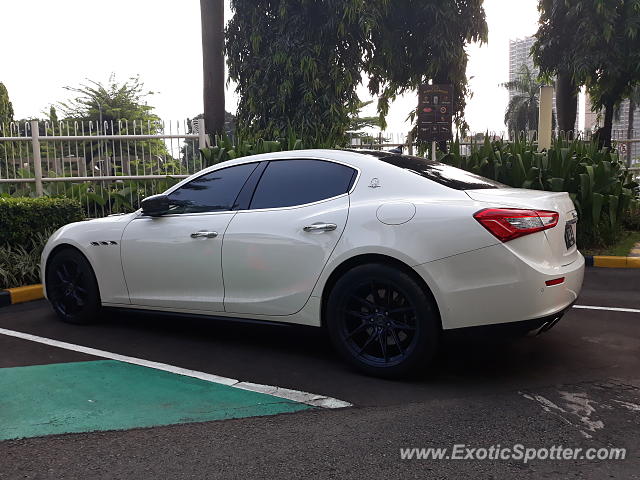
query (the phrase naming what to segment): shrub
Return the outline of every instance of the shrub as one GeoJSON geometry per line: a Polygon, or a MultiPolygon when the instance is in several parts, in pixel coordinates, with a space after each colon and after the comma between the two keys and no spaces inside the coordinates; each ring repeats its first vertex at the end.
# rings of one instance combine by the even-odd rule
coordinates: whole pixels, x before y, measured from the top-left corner
{"type": "Polygon", "coordinates": [[[442,156],[441,161],[450,165],[470,171],[513,187],[569,193],[580,216],[580,226],[577,240],[580,247],[606,246],[616,242],[623,230],[621,226],[623,218],[628,216],[632,208],[637,208],[637,198],[638,184],[632,181],[632,177],[619,160],[617,154],[606,149],[599,150],[596,145],[579,141],[569,142],[557,140],[548,151],[538,152],[532,143],[518,142],[508,144],[501,141],[490,142],[487,138],[484,143],[474,147],[470,155],[460,155],[460,145],[454,141],[450,153],[442,156]]]}
{"type": "Polygon", "coordinates": [[[43,249],[49,237],[54,231],[53,229],[41,232],[35,232],[29,242],[24,245],[12,245],[6,244],[0,247],[0,289],[9,288],[38,283],[40,283],[40,257],[43,249]]]}
{"type": "Polygon", "coordinates": [[[20,246],[29,248],[35,233],[47,231],[51,232],[68,223],[82,220],[84,216],[83,210],[78,201],[66,198],[50,198],[46,197],[38,198],[0,197],[0,245],[20,246]]]}
{"type": "Polygon", "coordinates": [[[640,232],[640,205],[635,204],[624,217],[622,221],[623,226],[628,230],[632,231],[636,231],[640,232]]]}

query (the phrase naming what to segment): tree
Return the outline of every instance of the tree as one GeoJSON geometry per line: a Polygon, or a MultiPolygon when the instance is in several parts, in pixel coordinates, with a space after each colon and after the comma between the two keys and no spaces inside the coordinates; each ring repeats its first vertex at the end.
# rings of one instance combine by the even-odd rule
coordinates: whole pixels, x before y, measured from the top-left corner
{"type": "MultiPolygon", "coordinates": [[[[564,0],[562,7],[564,15],[572,28],[563,27],[562,43],[556,47],[563,50],[561,58],[564,67],[571,75],[576,85],[585,85],[596,110],[604,110],[604,126],[596,133],[601,146],[610,147],[613,118],[615,108],[622,100],[630,95],[633,88],[640,83],[640,5],[638,0],[564,0]]],[[[558,65],[552,61],[546,63],[544,51],[541,57],[541,65],[546,72],[559,72],[558,65]]],[[[548,29],[553,29],[554,25],[550,24],[548,29]]]]}
{"type": "Polygon", "coordinates": [[[375,25],[370,29],[372,46],[370,57],[366,59],[365,68],[370,77],[369,90],[374,95],[379,95],[378,110],[383,120],[388,112],[390,102],[403,93],[416,90],[420,85],[428,82],[450,84],[454,85],[454,118],[458,126],[465,130],[464,113],[468,91],[466,71],[468,57],[465,48],[469,43],[487,41],[487,27],[482,0],[398,0],[394,1],[378,0],[378,11],[374,13],[375,25]]]}
{"type": "Polygon", "coordinates": [[[371,128],[382,128],[382,123],[379,116],[362,116],[361,111],[368,106],[373,103],[373,100],[363,102],[359,102],[357,109],[357,111],[350,119],[348,130],[350,137],[361,137],[367,134],[362,129],[371,128]]]}
{"type": "MultiPolygon", "coordinates": [[[[8,129],[10,123],[14,121],[13,117],[14,113],[12,104],[9,98],[8,91],[2,82],[0,82],[0,136],[4,136],[5,133],[11,135],[8,129]]],[[[1,161],[0,168],[5,167],[4,163],[7,158],[7,144],[6,143],[0,143],[0,163],[1,161]]]]}
{"type": "Polygon", "coordinates": [[[510,134],[513,132],[516,138],[521,131],[537,130],[538,126],[539,104],[539,94],[541,83],[527,65],[523,64],[517,75],[515,80],[501,84],[506,88],[514,93],[513,97],[509,101],[504,120],[510,134]]]}
{"type": "Polygon", "coordinates": [[[0,82],[0,131],[3,125],[8,124],[13,121],[13,117],[14,113],[12,104],[9,98],[8,92],[6,88],[2,82],[0,82]]]}
{"type": "MultiPolygon", "coordinates": [[[[153,112],[154,108],[148,104],[146,99],[155,92],[145,90],[143,82],[137,77],[133,77],[122,83],[118,82],[113,73],[106,84],[88,79],[86,83],[76,87],[64,87],[77,96],[59,104],[66,121],[91,122],[98,125],[98,129],[92,131],[91,134],[158,134],[163,127],[160,118],[153,112]]],[[[124,167],[128,168],[128,159],[135,161],[150,160],[153,156],[156,166],[158,157],[168,158],[168,151],[164,141],[157,139],[132,142],[91,142],[86,146],[85,159],[88,163],[97,157],[119,157],[124,167]],[[123,161],[126,156],[127,162],[123,161]]]]}
{"type": "Polygon", "coordinates": [[[224,47],[224,0],[200,0],[201,12],[203,65],[203,94],[205,127],[208,134],[223,134],[225,120],[225,93],[224,88],[225,82],[224,47]]]}
{"type": "Polygon", "coordinates": [[[321,141],[331,144],[343,142],[345,132],[360,103],[356,91],[363,72],[371,77],[368,86],[371,93],[379,96],[378,111],[382,127],[391,101],[399,95],[429,81],[453,83],[456,91],[455,118],[459,125],[464,126],[463,114],[467,89],[465,46],[471,41],[486,41],[487,29],[481,0],[369,0],[331,0],[315,1],[273,0],[231,0],[235,14],[227,29],[227,52],[230,78],[237,82],[241,99],[237,112],[240,131],[247,134],[271,138],[280,136],[292,128],[308,144],[317,144],[321,141]]]}
{"type": "Polygon", "coordinates": [[[575,15],[568,15],[570,3],[564,0],[539,0],[538,9],[540,13],[539,28],[535,36],[536,41],[532,49],[532,55],[535,63],[540,69],[541,77],[550,84],[555,76],[556,92],[556,107],[559,130],[566,133],[574,130],[576,121],[578,101],[579,86],[576,82],[571,67],[572,62],[571,53],[571,46],[578,19],[575,15]]]}
{"type": "Polygon", "coordinates": [[[335,0],[313,1],[285,0],[231,0],[234,15],[227,27],[227,54],[230,78],[236,82],[240,100],[237,111],[239,135],[256,138],[277,139],[292,131],[308,145],[326,144],[333,145],[342,143],[352,115],[356,112],[359,104],[356,88],[360,81],[367,29],[370,23],[363,8],[363,0],[335,0]]]}
{"type": "Polygon", "coordinates": [[[106,122],[110,125],[113,121],[113,131],[108,133],[118,134],[126,126],[118,124],[118,120],[128,120],[130,129],[134,120],[138,126],[157,123],[161,120],[153,111],[154,107],[147,104],[146,98],[155,93],[151,91],[145,91],[143,82],[137,77],[133,77],[122,83],[118,82],[113,73],[106,84],[88,79],[86,83],[76,87],[65,86],[64,89],[77,95],[77,96],[65,102],[59,103],[65,118],[82,121],[91,121],[102,124],[106,122]]]}

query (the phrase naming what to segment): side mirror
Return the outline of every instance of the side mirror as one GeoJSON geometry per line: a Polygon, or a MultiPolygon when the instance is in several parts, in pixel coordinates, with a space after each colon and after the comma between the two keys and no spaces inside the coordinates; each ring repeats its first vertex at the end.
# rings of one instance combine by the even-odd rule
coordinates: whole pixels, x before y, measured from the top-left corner
{"type": "Polygon", "coordinates": [[[141,205],[142,209],[142,213],[145,215],[154,217],[163,215],[169,212],[169,199],[167,195],[163,194],[158,194],[146,198],[142,200],[141,205]]]}

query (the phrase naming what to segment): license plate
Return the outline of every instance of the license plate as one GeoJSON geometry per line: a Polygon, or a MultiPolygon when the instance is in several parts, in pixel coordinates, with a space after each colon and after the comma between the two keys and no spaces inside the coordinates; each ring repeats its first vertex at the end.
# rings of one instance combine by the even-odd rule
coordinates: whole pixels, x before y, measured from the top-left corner
{"type": "Polygon", "coordinates": [[[575,245],[575,237],[573,229],[573,224],[569,223],[568,222],[565,226],[565,231],[564,236],[566,248],[569,249],[573,246],[575,245]]]}

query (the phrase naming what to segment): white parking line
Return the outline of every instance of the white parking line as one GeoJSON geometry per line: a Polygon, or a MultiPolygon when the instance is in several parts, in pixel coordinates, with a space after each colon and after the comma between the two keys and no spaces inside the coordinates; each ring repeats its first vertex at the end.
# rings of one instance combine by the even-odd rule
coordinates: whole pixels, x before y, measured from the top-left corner
{"type": "Polygon", "coordinates": [[[632,313],[640,313],[640,309],[625,308],[617,307],[606,307],[598,306],[578,305],[574,305],[573,308],[580,309],[603,310],[608,311],[612,311],[632,313]]]}
{"type": "Polygon", "coordinates": [[[348,402],[321,395],[273,386],[244,382],[230,378],[147,360],[118,354],[101,350],[11,330],[0,328],[0,334],[35,342],[55,347],[141,366],[199,379],[236,388],[262,393],[313,406],[333,409],[353,406],[348,402]]]}

